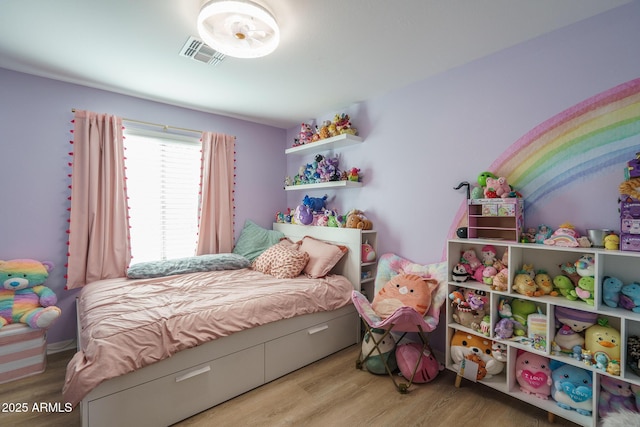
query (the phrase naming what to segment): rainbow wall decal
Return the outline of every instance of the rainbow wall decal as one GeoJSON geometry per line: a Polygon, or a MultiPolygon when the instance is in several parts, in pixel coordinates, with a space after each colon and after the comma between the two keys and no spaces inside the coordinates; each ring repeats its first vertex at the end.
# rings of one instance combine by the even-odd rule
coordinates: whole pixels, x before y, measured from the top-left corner
{"type": "MultiPolygon", "coordinates": [[[[608,166],[623,164],[635,155],[640,144],[635,136],[640,135],[640,77],[610,89],[568,109],[537,126],[509,147],[488,169],[497,175],[507,177],[509,183],[523,194],[526,200],[525,208],[543,200],[578,178],[590,175],[608,166]]],[[[460,208],[449,231],[449,237],[454,237],[457,228],[466,224],[466,200],[460,208]]]]}

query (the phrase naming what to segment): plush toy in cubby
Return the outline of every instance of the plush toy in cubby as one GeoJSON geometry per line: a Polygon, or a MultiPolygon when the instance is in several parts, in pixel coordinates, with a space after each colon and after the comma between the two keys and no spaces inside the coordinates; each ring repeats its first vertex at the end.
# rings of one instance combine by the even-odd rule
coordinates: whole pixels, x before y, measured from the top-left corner
{"type": "Polygon", "coordinates": [[[532,353],[522,350],[518,350],[515,369],[516,379],[520,387],[523,392],[545,400],[549,398],[551,391],[552,380],[551,376],[550,359],[541,355],[532,353]]]}
{"type": "MultiPolygon", "coordinates": [[[[595,313],[559,306],[555,306],[556,333],[554,340],[556,354],[562,353],[568,355],[576,354],[576,345],[582,350],[585,342],[584,331],[597,323],[597,314],[595,313]]],[[[580,349],[577,354],[582,354],[580,349]]]]}
{"type": "Polygon", "coordinates": [[[565,364],[554,360],[551,361],[552,373],[551,372],[552,381],[551,396],[561,408],[569,410],[574,410],[583,415],[587,416],[591,416],[592,412],[592,401],[594,392],[592,374],[584,369],[569,364],[565,364]]]}

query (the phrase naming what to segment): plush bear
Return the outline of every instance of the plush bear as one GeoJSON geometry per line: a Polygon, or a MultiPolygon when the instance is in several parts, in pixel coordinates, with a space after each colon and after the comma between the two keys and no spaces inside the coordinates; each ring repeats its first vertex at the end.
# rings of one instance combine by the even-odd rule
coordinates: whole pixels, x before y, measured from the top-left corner
{"type": "Polygon", "coordinates": [[[511,192],[511,189],[505,177],[500,177],[496,179],[490,177],[486,177],[486,183],[485,198],[488,190],[493,189],[496,195],[500,198],[508,198],[511,192]]]}
{"type": "Polygon", "coordinates": [[[376,295],[373,300],[372,305],[373,310],[383,319],[389,317],[397,309],[402,306],[408,306],[414,308],[419,314],[423,315],[427,312],[431,304],[431,296],[432,292],[439,284],[437,280],[432,278],[424,278],[414,274],[407,274],[403,273],[395,276],[384,285],[376,295]]]}
{"type": "Polygon", "coordinates": [[[369,230],[373,228],[373,225],[371,221],[367,219],[363,212],[358,210],[353,210],[347,214],[346,224],[345,227],[348,228],[355,228],[365,230],[369,230]]]}
{"type": "Polygon", "coordinates": [[[10,323],[22,323],[36,329],[48,328],[61,314],[61,310],[55,305],[57,301],[55,293],[49,288],[43,285],[54,265],[49,262],[41,262],[30,259],[14,259],[16,260],[0,261],[0,282],[2,286],[0,290],[0,328],[10,323]]]}

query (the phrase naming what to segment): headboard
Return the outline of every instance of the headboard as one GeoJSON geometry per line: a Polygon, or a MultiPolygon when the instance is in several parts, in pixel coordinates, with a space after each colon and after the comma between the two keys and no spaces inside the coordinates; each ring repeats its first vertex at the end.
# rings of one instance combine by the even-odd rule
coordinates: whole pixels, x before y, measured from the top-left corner
{"type": "Polygon", "coordinates": [[[332,273],[345,276],[352,284],[356,290],[360,290],[360,283],[361,243],[361,230],[352,228],[339,228],[320,226],[310,226],[281,223],[273,223],[273,229],[282,232],[289,238],[294,241],[299,241],[305,236],[310,236],[317,239],[347,247],[348,251],[336,266],[332,269],[332,273]]]}

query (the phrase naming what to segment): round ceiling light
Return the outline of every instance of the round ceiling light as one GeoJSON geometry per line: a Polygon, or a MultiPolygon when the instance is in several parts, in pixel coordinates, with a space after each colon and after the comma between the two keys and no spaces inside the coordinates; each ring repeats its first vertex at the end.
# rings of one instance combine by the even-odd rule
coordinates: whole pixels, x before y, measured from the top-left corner
{"type": "Polygon", "coordinates": [[[197,27],[199,35],[207,45],[227,56],[241,58],[256,58],[270,54],[277,48],[280,38],[280,32],[275,18],[264,8],[250,1],[238,0],[212,0],[203,6],[198,16],[197,27]]]}

